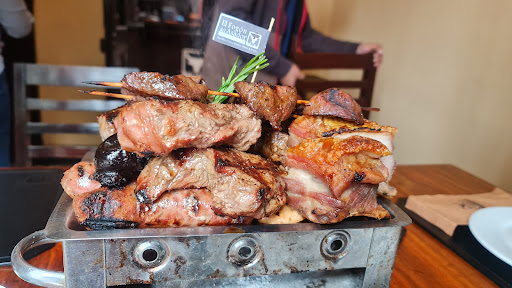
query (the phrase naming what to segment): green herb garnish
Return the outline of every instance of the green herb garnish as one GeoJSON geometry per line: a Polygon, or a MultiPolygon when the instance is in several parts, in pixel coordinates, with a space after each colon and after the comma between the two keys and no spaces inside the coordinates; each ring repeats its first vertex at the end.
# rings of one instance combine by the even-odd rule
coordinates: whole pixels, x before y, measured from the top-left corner
{"type": "MultiPolygon", "coordinates": [[[[238,74],[238,75],[234,77],[239,59],[238,56],[226,80],[223,76],[222,78],[222,83],[220,87],[217,91],[222,92],[230,93],[234,91],[234,83],[246,80],[249,75],[255,72],[263,69],[269,65],[269,63],[266,63],[268,59],[267,60],[266,56],[262,53],[252,58],[238,74]]],[[[211,103],[221,103],[225,101],[229,96],[224,96],[216,95],[211,103]]]]}

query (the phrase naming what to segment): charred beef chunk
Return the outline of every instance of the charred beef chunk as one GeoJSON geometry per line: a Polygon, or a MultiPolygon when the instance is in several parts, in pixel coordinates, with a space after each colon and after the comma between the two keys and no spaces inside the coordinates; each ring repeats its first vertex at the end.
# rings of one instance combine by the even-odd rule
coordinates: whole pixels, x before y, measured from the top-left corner
{"type": "Polygon", "coordinates": [[[208,94],[208,88],[200,78],[181,75],[168,76],[157,72],[133,72],[124,76],[122,80],[123,88],[129,91],[133,94],[145,97],[154,97],[166,100],[193,100],[202,102],[206,102],[206,98],[208,94]]]}
{"type": "Polygon", "coordinates": [[[326,116],[333,116],[341,118],[348,121],[354,122],[360,125],[364,123],[364,119],[360,105],[347,93],[339,89],[331,88],[318,93],[309,100],[309,104],[305,106],[303,113],[304,115],[319,116],[325,115],[326,116]]]}
{"type": "Polygon", "coordinates": [[[97,148],[95,156],[95,163],[96,171],[94,174],[93,179],[101,183],[102,187],[115,188],[121,188],[136,180],[138,176],[150,159],[143,157],[139,157],[136,153],[128,152],[122,149],[117,138],[117,133],[108,138],[97,148]]]}
{"type": "Polygon", "coordinates": [[[274,130],[281,130],[281,122],[289,118],[294,110],[299,96],[295,88],[288,86],[270,85],[264,82],[249,83],[247,82],[236,82],[234,86],[249,108],[262,118],[269,121],[274,130]]]}

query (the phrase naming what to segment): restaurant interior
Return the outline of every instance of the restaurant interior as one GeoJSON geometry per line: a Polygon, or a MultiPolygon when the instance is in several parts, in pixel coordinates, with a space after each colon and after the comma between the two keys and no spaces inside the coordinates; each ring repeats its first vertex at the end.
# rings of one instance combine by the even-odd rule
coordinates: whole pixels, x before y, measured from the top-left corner
{"type": "MultiPolygon", "coordinates": [[[[0,268],[0,287],[78,287],[94,278],[93,287],[199,287],[334,287],[344,282],[349,287],[422,287],[512,287],[512,176],[512,134],[508,125],[512,103],[512,72],[511,1],[393,1],[305,0],[311,26],[325,35],[339,40],[382,45],[383,63],[377,68],[371,66],[371,55],[331,55],[324,68],[320,55],[296,59],[307,78],[297,83],[298,94],[309,101],[317,92],[306,80],[348,85],[340,88],[359,100],[362,107],[379,108],[363,112],[367,120],[397,128],[392,151],[397,166],[389,182],[398,192],[383,207],[393,210],[390,221],[366,219],[323,225],[308,222],[273,228],[242,228],[231,232],[211,229],[208,237],[191,228],[169,232],[163,228],[143,228],[144,234],[124,230],[110,242],[107,231],[75,231],[68,220],[65,225],[70,232],[56,232],[50,220],[64,212],[54,208],[62,203],[60,181],[62,172],[79,162],[85,152],[103,143],[97,128],[89,128],[101,110],[82,111],[30,110],[30,99],[65,101],[98,100],[104,107],[114,107],[125,100],[84,94],[79,89],[121,93],[116,89],[83,85],[82,81],[121,81],[123,75],[136,71],[148,71],[171,75],[200,76],[207,31],[203,24],[215,6],[215,0],[26,0],[26,4],[34,16],[33,31],[26,37],[17,40],[2,34],[3,52],[12,99],[11,167],[0,167],[0,183],[10,188],[1,191],[5,219],[20,214],[8,229],[18,229],[0,250],[10,250],[27,235],[40,230],[41,242],[56,242],[29,256],[12,258],[4,251],[0,258],[6,261],[0,268]],[[187,243],[189,252],[191,240],[183,240],[189,232],[197,239],[217,239],[217,231],[224,235],[248,235],[243,243],[258,253],[246,267],[220,263],[215,273],[205,268],[196,274],[190,272],[200,257],[178,258],[171,244],[187,243]],[[282,263],[267,255],[281,251],[261,244],[273,233],[295,233],[299,224],[323,226],[305,229],[299,233],[321,233],[334,232],[322,239],[344,239],[335,260],[328,258],[320,244],[311,244],[311,251],[296,250],[295,255],[304,254],[303,258],[282,263]],[[47,199],[46,208],[26,216],[26,199],[41,188],[25,181],[26,191],[11,199],[7,195],[20,188],[11,182],[13,173],[43,177],[48,169],[59,172],[49,194],[37,196],[47,199]],[[161,252],[153,260],[124,266],[126,261],[136,261],[140,245],[130,249],[132,241],[145,238],[147,250],[161,252]],[[49,130],[60,125],[83,125],[78,131],[35,133],[39,124],[27,126],[26,122],[51,123],[49,130]],[[80,264],[69,264],[79,259],[80,243],[101,241],[102,253],[86,255],[80,264]],[[308,253],[317,254],[325,265],[293,266],[309,257],[308,253]],[[358,248],[358,233],[373,236],[366,252],[358,248]],[[57,272],[34,276],[27,272],[28,265],[57,272]],[[62,83],[56,78],[32,75],[64,73],[62,83]],[[378,234],[389,247],[376,247],[378,234]],[[484,210],[490,211],[501,218],[485,218],[484,210]],[[49,155],[41,150],[65,146],[73,149],[58,148],[49,155]],[[352,259],[364,258],[364,264],[349,264],[352,259]],[[57,66],[68,67],[60,72],[50,72],[57,66]],[[263,258],[270,268],[259,268],[263,258]],[[371,252],[382,259],[373,263],[371,252]],[[204,271],[209,282],[200,282],[204,271]],[[87,269],[87,263],[94,263],[94,269],[87,269]],[[100,258],[103,269],[96,268],[100,258]],[[162,276],[166,270],[177,272],[162,276]],[[98,70],[81,69],[91,66],[98,70]],[[479,226],[488,230],[476,231],[479,226]]],[[[14,252],[23,253],[33,244],[24,240],[24,249],[17,246],[14,252]]],[[[219,235],[219,256],[227,258],[219,235]]],[[[202,251],[217,256],[210,246],[201,246],[202,251]]]]}

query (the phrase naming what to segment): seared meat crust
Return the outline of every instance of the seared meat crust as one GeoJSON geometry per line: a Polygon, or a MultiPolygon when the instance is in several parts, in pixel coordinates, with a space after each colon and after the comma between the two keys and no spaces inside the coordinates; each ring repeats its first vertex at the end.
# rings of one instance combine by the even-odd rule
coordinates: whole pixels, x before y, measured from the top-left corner
{"type": "Polygon", "coordinates": [[[193,100],[202,102],[206,102],[206,98],[208,94],[208,87],[201,82],[200,78],[181,75],[168,76],[157,72],[132,72],[124,76],[122,80],[123,88],[131,92],[136,95],[147,97],[154,97],[166,100],[193,100]]]}
{"type": "Polygon", "coordinates": [[[79,223],[92,229],[111,228],[156,227],[167,227],[213,225],[248,224],[253,220],[248,217],[233,217],[217,216],[211,208],[212,200],[212,194],[206,189],[185,189],[175,190],[170,193],[166,193],[156,202],[152,204],[142,204],[138,202],[134,193],[135,185],[134,183],[121,190],[112,190],[100,189],[90,193],[85,193],[76,197],[73,202],[73,207],[79,223]]]}
{"type": "Polygon", "coordinates": [[[250,83],[246,82],[236,82],[234,85],[239,94],[245,101],[247,106],[259,116],[269,121],[274,130],[281,130],[281,122],[289,118],[295,108],[297,102],[300,98],[295,88],[288,86],[273,86],[263,82],[250,83]]]}
{"type": "Polygon", "coordinates": [[[210,149],[189,149],[176,151],[166,157],[157,157],[152,159],[141,173],[137,181],[137,187],[135,192],[139,201],[145,203],[155,202],[164,192],[187,188],[205,188],[211,191],[213,199],[212,208],[218,215],[224,215],[232,217],[245,216],[259,219],[276,212],[285,202],[284,183],[276,166],[271,162],[259,156],[238,151],[233,149],[219,150],[210,149]]]}
{"type": "Polygon", "coordinates": [[[364,123],[364,119],[360,105],[347,93],[339,89],[333,88],[329,88],[317,94],[310,99],[303,112],[304,115],[318,116],[325,115],[338,117],[348,121],[354,122],[360,125],[364,123]]]}

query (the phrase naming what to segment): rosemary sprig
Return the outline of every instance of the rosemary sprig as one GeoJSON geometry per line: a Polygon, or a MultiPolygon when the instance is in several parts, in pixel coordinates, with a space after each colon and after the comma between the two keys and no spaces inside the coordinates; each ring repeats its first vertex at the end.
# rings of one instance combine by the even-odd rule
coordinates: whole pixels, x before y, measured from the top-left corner
{"type": "MultiPolygon", "coordinates": [[[[238,56],[226,80],[223,76],[222,78],[222,83],[218,91],[230,93],[234,91],[234,83],[246,80],[249,75],[255,72],[263,69],[268,66],[267,59],[263,52],[262,54],[257,55],[251,59],[239,73],[235,77],[234,75],[236,71],[239,58],[238,56]]],[[[211,103],[221,103],[225,101],[229,96],[224,96],[216,95],[211,103]]]]}

